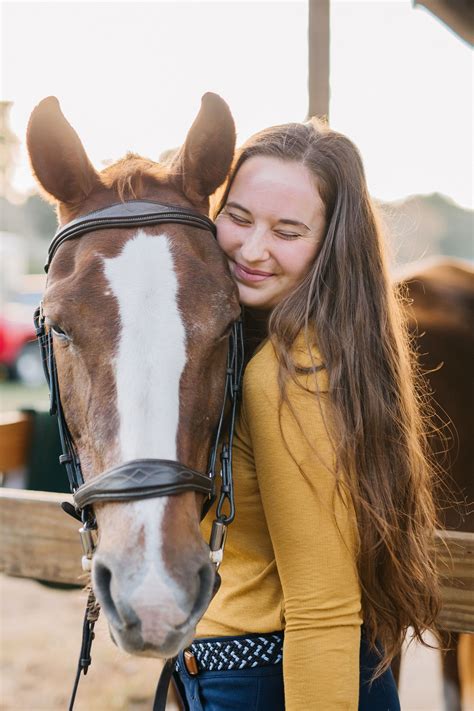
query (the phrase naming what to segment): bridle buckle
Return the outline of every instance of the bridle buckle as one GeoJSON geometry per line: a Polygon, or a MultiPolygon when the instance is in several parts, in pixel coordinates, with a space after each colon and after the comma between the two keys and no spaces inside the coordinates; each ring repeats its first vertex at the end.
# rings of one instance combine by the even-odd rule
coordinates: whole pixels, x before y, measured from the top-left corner
{"type": "Polygon", "coordinates": [[[215,566],[217,571],[223,558],[223,554],[227,535],[227,525],[218,520],[214,520],[212,526],[209,546],[210,548],[210,560],[215,566]]]}
{"type": "Polygon", "coordinates": [[[95,532],[96,529],[91,528],[86,524],[79,529],[79,534],[84,554],[82,557],[82,567],[85,572],[90,572],[92,567],[92,558],[97,544],[95,532]]]}

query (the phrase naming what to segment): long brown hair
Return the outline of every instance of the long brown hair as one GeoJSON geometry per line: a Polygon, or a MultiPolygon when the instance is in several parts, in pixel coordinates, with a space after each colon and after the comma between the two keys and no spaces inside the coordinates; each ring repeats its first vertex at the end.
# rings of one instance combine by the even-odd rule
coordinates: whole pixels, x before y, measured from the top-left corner
{"type": "Polygon", "coordinates": [[[316,342],[329,375],[330,431],[338,464],[338,486],[342,486],[341,471],[345,474],[343,486],[349,486],[356,513],[360,544],[357,564],[361,588],[364,620],[372,646],[378,638],[385,649],[375,675],[382,673],[400,650],[407,628],[412,626],[415,638],[422,642],[422,631],[433,627],[440,605],[438,581],[432,552],[436,518],[433,493],[437,474],[430,460],[427,439],[427,399],[403,318],[402,296],[390,282],[382,234],[368,191],[361,156],[352,142],[316,118],[305,124],[290,124],[268,128],[250,138],[239,151],[216,213],[224,207],[234,178],[241,165],[252,156],[265,156],[302,163],[314,175],[326,212],[326,232],[312,267],[300,285],[272,310],[267,329],[278,356],[282,402],[285,398],[285,383],[296,374],[291,350],[298,335],[304,332],[309,351],[316,342]]]}

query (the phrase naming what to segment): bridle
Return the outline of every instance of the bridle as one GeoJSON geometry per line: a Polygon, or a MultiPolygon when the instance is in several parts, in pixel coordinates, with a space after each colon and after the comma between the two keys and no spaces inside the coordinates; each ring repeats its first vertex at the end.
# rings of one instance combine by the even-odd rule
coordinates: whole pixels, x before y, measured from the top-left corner
{"type": "MultiPolygon", "coordinates": [[[[84,483],[79,457],[64,416],[60,395],[51,330],[47,330],[41,302],[34,315],[35,328],[41,351],[44,370],[50,393],[50,414],[57,417],[62,453],[59,459],[65,466],[74,503],[65,502],[61,505],[66,512],[83,523],[79,531],[84,553],[82,560],[83,570],[90,571],[96,545],[95,536],[97,525],[92,506],[96,502],[119,501],[174,495],[187,491],[195,491],[206,496],[201,513],[202,520],[217,498],[216,485],[217,480],[216,463],[225,420],[228,424],[227,436],[221,447],[220,491],[210,537],[210,558],[215,568],[216,578],[213,594],[217,592],[220,582],[218,571],[223,556],[227,527],[233,520],[235,513],[232,476],[232,444],[244,361],[242,323],[240,318],[233,323],[229,339],[224,397],[213,445],[211,449],[207,474],[202,474],[176,461],[157,459],[135,459],[102,473],[90,481],[84,483]]],[[[96,230],[168,223],[182,224],[209,231],[216,237],[216,227],[209,218],[191,209],[145,200],[131,200],[109,206],[76,218],[58,229],[49,248],[45,271],[49,270],[53,257],[64,242],[80,237],[96,230]]],[[[91,591],[84,620],[81,653],[69,709],[73,708],[78,682],[82,671],[86,674],[91,661],[90,654],[94,626],[98,613],[98,606],[91,591]],[[90,614],[93,607],[97,614],[90,614]]],[[[159,682],[153,711],[165,711],[166,693],[174,666],[175,659],[167,659],[159,682]]]]}

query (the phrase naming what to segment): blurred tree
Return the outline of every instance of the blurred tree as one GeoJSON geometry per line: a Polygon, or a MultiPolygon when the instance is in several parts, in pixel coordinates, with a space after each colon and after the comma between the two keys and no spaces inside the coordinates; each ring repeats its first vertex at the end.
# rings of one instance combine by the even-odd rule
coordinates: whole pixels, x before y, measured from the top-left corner
{"type": "Polygon", "coordinates": [[[447,197],[437,192],[430,195],[414,195],[402,201],[390,203],[379,203],[392,253],[394,264],[404,264],[437,254],[457,257],[470,260],[474,259],[473,243],[474,211],[464,209],[447,197]]]}
{"type": "Polygon", "coordinates": [[[55,231],[57,226],[57,222],[54,209],[37,194],[32,194],[21,204],[15,204],[0,196],[0,231],[12,233],[45,240],[50,240],[55,231]]]}
{"type": "MultiPolygon", "coordinates": [[[[20,140],[12,130],[10,124],[10,112],[13,102],[5,101],[0,101],[0,232],[18,236],[18,252],[26,252],[29,269],[35,271],[41,271],[45,251],[44,240],[50,240],[56,229],[57,222],[53,208],[36,194],[25,195],[17,192],[12,185],[12,178],[18,161],[20,140]]],[[[4,269],[9,269],[7,264],[4,269]]]]}
{"type": "Polygon", "coordinates": [[[13,103],[9,101],[0,101],[0,196],[10,199],[17,197],[12,188],[11,178],[17,162],[19,145],[20,141],[10,127],[10,110],[13,103]]]}

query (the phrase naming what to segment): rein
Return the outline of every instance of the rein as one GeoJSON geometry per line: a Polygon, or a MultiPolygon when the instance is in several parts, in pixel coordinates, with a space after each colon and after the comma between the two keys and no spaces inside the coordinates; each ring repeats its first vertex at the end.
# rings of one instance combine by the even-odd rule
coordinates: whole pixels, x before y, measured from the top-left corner
{"type": "MultiPolygon", "coordinates": [[[[223,557],[227,527],[232,521],[235,514],[232,475],[232,446],[244,360],[242,322],[240,318],[233,323],[229,339],[224,397],[213,445],[211,449],[207,474],[203,474],[175,461],[159,459],[138,459],[129,461],[100,474],[89,482],[84,481],[79,457],[65,418],[61,402],[51,330],[46,328],[42,302],[34,313],[35,332],[41,349],[43,366],[50,393],[50,414],[57,417],[62,453],[58,460],[65,466],[74,503],[63,502],[62,509],[83,523],[79,531],[83,549],[82,568],[90,573],[96,542],[97,524],[93,510],[94,502],[125,501],[173,495],[192,490],[206,496],[201,513],[201,521],[217,498],[217,479],[216,466],[219,444],[222,438],[227,404],[231,404],[227,435],[221,449],[220,490],[209,543],[211,560],[215,569],[214,596],[219,588],[220,580],[218,569],[223,557]]],[[[182,224],[206,230],[216,236],[216,227],[209,218],[191,209],[144,200],[132,200],[100,209],[77,218],[57,230],[49,249],[44,271],[48,272],[52,260],[56,252],[65,241],[78,238],[96,230],[168,223],[182,224]]],[[[84,618],[81,651],[69,708],[72,711],[81,673],[86,674],[91,663],[90,649],[94,636],[94,625],[100,610],[91,588],[84,618]]],[[[176,658],[166,660],[159,682],[154,703],[153,711],[165,711],[167,692],[176,658]]]]}

